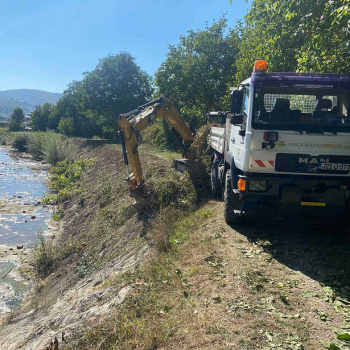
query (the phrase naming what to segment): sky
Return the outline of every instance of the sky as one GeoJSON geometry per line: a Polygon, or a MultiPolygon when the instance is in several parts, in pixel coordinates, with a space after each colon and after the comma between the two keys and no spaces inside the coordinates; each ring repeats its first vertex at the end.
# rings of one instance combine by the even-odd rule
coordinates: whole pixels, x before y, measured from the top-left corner
{"type": "Polygon", "coordinates": [[[180,35],[185,35],[188,30],[204,29],[207,21],[210,25],[214,19],[218,19],[226,12],[229,26],[233,27],[238,19],[243,18],[249,6],[244,0],[233,0],[232,6],[228,0],[0,0],[0,90],[18,89],[22,88],[43,90],[53,92],[62,92],[72,80],[82,80],[82,73],[93,70],[101,58],[124,51],[130,52],[136,59],[136,63],[149,74],[153,75],[166,57],[168,46],[177,44],[180,35]]]}

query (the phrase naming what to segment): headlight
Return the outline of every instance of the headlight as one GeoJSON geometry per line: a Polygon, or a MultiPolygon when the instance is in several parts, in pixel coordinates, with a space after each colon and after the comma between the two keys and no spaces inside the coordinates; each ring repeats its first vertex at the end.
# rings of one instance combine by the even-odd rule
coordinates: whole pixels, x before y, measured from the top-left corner
{"type": "Polygon", "coordinates": [[[266,191],[267,187],[267,182],[265,181],[249,181],[249,191],[257,192],[261,192],[266,191]]]}

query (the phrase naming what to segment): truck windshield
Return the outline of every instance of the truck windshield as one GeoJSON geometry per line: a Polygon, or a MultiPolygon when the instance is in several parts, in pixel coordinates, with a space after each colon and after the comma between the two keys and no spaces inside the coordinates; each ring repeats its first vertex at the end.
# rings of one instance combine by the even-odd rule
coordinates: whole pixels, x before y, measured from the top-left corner
{"type": "Polygon", "coordinates": [[[300,90],[289,88],[273,88],[269,87],[263,88],[257,87],[254,96],[252,127],[256,129],[263,129],[290,130],[312,132],[350,132],[349,115],[349,95],[350,91],[339,90],[309,89],[300,90]]]}

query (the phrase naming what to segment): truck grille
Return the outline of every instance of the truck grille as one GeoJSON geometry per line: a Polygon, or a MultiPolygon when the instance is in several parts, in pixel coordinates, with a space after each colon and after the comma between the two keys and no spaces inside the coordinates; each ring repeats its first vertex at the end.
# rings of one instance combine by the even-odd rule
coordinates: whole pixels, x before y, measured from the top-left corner
{"type": "Polygon", "coordinates": [[[320,170],[319,165],[324,162],[331,163],[350,164],[350,156],[343,156],[321,155],[316,157],[306,154],[290,154],[278,153],[276,156],[275,170],[279,172],[306,173],[310,174],[314,173],[331,174],[348,174],[348,171],[330,170],[320,170]]]}

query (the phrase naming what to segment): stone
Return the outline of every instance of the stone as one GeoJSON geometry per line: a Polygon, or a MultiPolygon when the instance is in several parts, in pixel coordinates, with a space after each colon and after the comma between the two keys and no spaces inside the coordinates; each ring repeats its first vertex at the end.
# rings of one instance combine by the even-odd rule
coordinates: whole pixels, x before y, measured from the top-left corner
{"type": "Polygon", "coordinates": [[[36,219],[36,217],[37,216],[33,215],[31,217],[32,220],[36,219]]]}
{"type": "Polygon", "coordinates": [[[17,245],[17,249],[23,249],[23,245],[17,245]]]}

